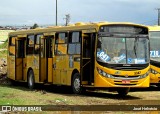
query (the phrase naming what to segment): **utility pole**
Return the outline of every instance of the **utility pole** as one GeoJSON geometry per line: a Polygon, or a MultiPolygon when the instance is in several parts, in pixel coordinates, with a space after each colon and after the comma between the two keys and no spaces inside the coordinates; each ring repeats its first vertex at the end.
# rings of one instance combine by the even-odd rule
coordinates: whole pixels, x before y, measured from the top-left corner
{"type": "Polygon", "coordinates": [[[57,25],[57,0],[56,1],[56,27],[57,25]]]}
{"type": "Polygon", "coordinates": [[[155,9],[158,10],[158,26],[160,26],[160,8],[155,9]]]}

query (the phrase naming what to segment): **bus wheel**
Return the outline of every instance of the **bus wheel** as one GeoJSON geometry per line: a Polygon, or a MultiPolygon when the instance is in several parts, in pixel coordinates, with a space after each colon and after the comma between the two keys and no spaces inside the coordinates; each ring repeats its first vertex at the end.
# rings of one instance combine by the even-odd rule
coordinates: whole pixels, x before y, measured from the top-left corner
{"type": "Polygon", "coordinates": [[[73,93],[78,94],[80,94],[82,92],[82,88],[80,82],[80,74],[79,73],[75,73],[73,76],[72,81],[72,89],[73,93]]]}
{"type": "Polygon", "coordinates": [[[34,78],[34,74],[33,70],[29,70],[28,77],[28,85],[29,89],[33,89],[34,87],[35,79],[34,78]]]}
{"type": "Polygon", "coordinates": [[[119,96],[126,96],[128,93],[130,89],[131,88],[118,88],[117,93],[118,91],[119,96]]]}

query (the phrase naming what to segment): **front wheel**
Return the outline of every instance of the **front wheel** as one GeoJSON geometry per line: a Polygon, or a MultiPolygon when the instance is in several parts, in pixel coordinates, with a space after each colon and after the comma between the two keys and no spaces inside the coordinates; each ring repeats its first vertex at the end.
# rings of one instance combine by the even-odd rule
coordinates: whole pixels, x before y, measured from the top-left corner
{"type": "Polygon", "coordinates": [[[73,93],[77,94],[81,94],[82,90],[82,87],[80,81],[80,74],[79,73],[75,73],[73,76],[72,81],[72,89],[73,93]]]}
{"type": "Polygon", "coordinates": [[[131,88],[118,88],[117,93],[118,91],[119,96],[126,96],[128,93],[130,89],[131,88]]]}
{"type": "Polygon", "coordinates": [[[31,91],[34,87],[35,79],[34,78],[34,74],[33,70],[29,70],[28,77],[28,86],[30,90],[31,88],[31,91]]]}

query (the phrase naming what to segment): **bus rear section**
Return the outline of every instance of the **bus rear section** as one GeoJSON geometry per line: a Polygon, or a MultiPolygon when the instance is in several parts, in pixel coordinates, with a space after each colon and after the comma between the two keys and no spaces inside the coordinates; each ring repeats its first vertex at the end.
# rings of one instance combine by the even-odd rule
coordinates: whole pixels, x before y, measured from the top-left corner
{"type": "Polygon", "coordinates": [[[160,87],[160,26],[150,26],[149,29],[150,47],[150,62],[151,66],[150,81],[151,85],[158,85],[156,86],[160,87]]]}

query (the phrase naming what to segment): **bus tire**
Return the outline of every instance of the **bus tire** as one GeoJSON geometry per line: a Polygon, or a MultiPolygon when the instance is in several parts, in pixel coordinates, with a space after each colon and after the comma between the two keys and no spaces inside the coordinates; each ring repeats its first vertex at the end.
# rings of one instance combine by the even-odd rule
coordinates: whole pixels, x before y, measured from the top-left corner
{"type": "Polygon", "coordinates": [[[123,96],[122,97],[127,95],[130,89],[131,88],[118,88],[117,93],[118,91],[119,96],[123,96]]]}
{"type": "Polygon", "coordinates": [[[72,90],[74,94],[81,94],[82,90],[81,84],[80,81],[80,74],[79,73],[75,73],[73,76],[72,81],[72,90]]]}
{"type": "Polygon", "coordinates": [[[28,82],[27,80],[29,89],[33,90],[32,89],[34,88],[35,81],[34,74],[33,70],[29,70],[28,75],[28,82]]]}

